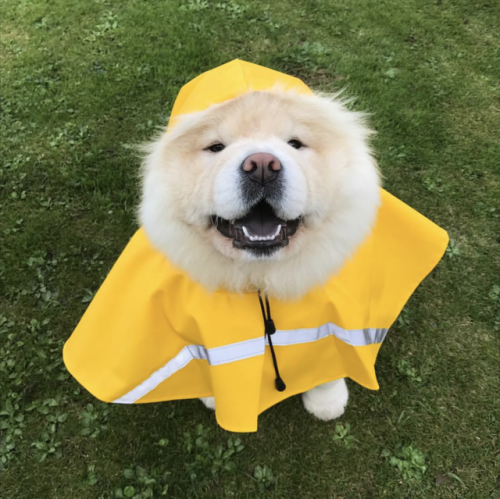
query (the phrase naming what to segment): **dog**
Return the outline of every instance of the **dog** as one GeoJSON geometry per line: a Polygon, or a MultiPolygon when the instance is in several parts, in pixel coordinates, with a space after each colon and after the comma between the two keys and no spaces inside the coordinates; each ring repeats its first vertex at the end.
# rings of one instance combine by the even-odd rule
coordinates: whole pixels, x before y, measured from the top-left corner
{"type": "MultiPolygon", "coordinates": [[[[140,222],[154,245],[194,280],[210,291],[221,289],[236,293],[260,291],[280,300],[295,300],[322,283],[340,269],[370,232],[375,220],[380,202],[380,173],[368,143],[372,133],[363,114],[349,110],[339,96],[316,93],[306,95],[281,88],[274,88],[264,91],[250,91],[204,110],[179,116],[174,127],[148,144],[142,170],[142,196],[139,209],[140,222]]],[[[348,399],[348,391],[344,378],[315,387],[302,395],[305,409],[321,420],[331,420],[343,415],[348,399]]],[[[214,409],[214,398],[202,399],[207,407],[214,409]]]]}

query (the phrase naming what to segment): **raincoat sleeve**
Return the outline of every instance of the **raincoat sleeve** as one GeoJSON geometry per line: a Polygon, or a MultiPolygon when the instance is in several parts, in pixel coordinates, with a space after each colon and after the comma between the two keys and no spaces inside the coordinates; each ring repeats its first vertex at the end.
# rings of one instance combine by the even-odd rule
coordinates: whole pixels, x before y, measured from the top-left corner
{"type": "Polygon", "coordinates": [[[64,346],[63,357],[68,371],[90,392],[97,398],[107,402],[113,402],[136,386],[178,353],[184,346],[182,341],[171,328],[164,314],[165,293],[162,281],[167,263],[158,252],[152,249],[142,228],[133,237],[115,264],[91,303],[74,332],[64,346]]]}

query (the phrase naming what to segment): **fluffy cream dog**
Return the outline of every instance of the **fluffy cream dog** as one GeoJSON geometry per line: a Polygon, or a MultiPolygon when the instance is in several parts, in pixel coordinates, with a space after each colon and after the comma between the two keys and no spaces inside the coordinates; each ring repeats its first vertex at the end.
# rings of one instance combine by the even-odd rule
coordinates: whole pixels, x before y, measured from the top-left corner
{"type": "MultiPolygon", "coordinates": [[[[238,293],[260,290],[270,296],[285,300],[299,298],[313,287],[323,283],[340,268],[368,234],[374,221],[379,203],[380,176],[367,143],[370,132],[359,113],[351,112],[336,98],[318,94],[305,95],[275,89],[268,91],[254,91],[196,113],[181,116],[172,130],[163,134],[149,146],[143,169],[143,194],[140,209],[140,221],[152,242],[174,263],[209,290],[224,289],[238,293]]],[[[317,387],[302,395],[306,409],[320,419],[330,420],[343,414],[348,397],[345,381],[341,379],[317,387]]],[[[207,407],[213,407],[213,399],[203,399],[207,407]]]]}

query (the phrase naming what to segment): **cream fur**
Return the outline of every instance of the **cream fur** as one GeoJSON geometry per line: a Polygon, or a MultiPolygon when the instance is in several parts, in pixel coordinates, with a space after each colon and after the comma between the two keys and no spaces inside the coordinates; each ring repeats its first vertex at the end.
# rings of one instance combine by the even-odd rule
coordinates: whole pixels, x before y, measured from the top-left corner
{"type": "Polygon", "coordinates": [[[341,268],[345,261],[368,234],[374,221],[379,203],[379,173],[367,143],[370,133],[361,115],[348,110],[337,98],[323,95],[301,95],[278,90],[263,92],[251,92],[203,111],[179,117],[174,128],[163,134],[148,146],[143,168],[143,193],[139,211],[140,221],[153,244],[173,262],[209,290],[225,289],[235,293],[258,289],[280,299],[297,299],[313,287],[321,284],[341,268]],[[280,218],[291,219],[303,215],[304,224],[290,240],[290,245],[267,258],[256,258],[249,253],[232,247],[232,242],[218,233],[209,223],[209,216],[216,214],[226,219],[240,218],[247,212],[238,190],[238,168],[244,158],[255,152],[269,152],[278,157],[284,166],[285,196],[276,210],[280,218]],[[202,150],[215,141],[220,141],[227,146],[225,150],[216,154],[202,150]],[[299,138],[307,147],[297,150],[286,143],[293,138],[299,138]]]}

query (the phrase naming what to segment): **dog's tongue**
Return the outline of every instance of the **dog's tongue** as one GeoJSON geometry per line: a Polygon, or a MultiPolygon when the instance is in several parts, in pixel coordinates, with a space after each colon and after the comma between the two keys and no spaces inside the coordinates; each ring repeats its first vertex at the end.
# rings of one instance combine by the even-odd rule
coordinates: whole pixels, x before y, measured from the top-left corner
{"type": "Polygon", "coordinates": [[[285,225],[286,222],[277,217],[269,204],[262,202],[257,205],[244,217],[237,220],[234,224],[235,227],[240,228],[246,227],[247,231],[252,235],[256,236],[265,237],[275,235],[279,225],[285,225]]]}

